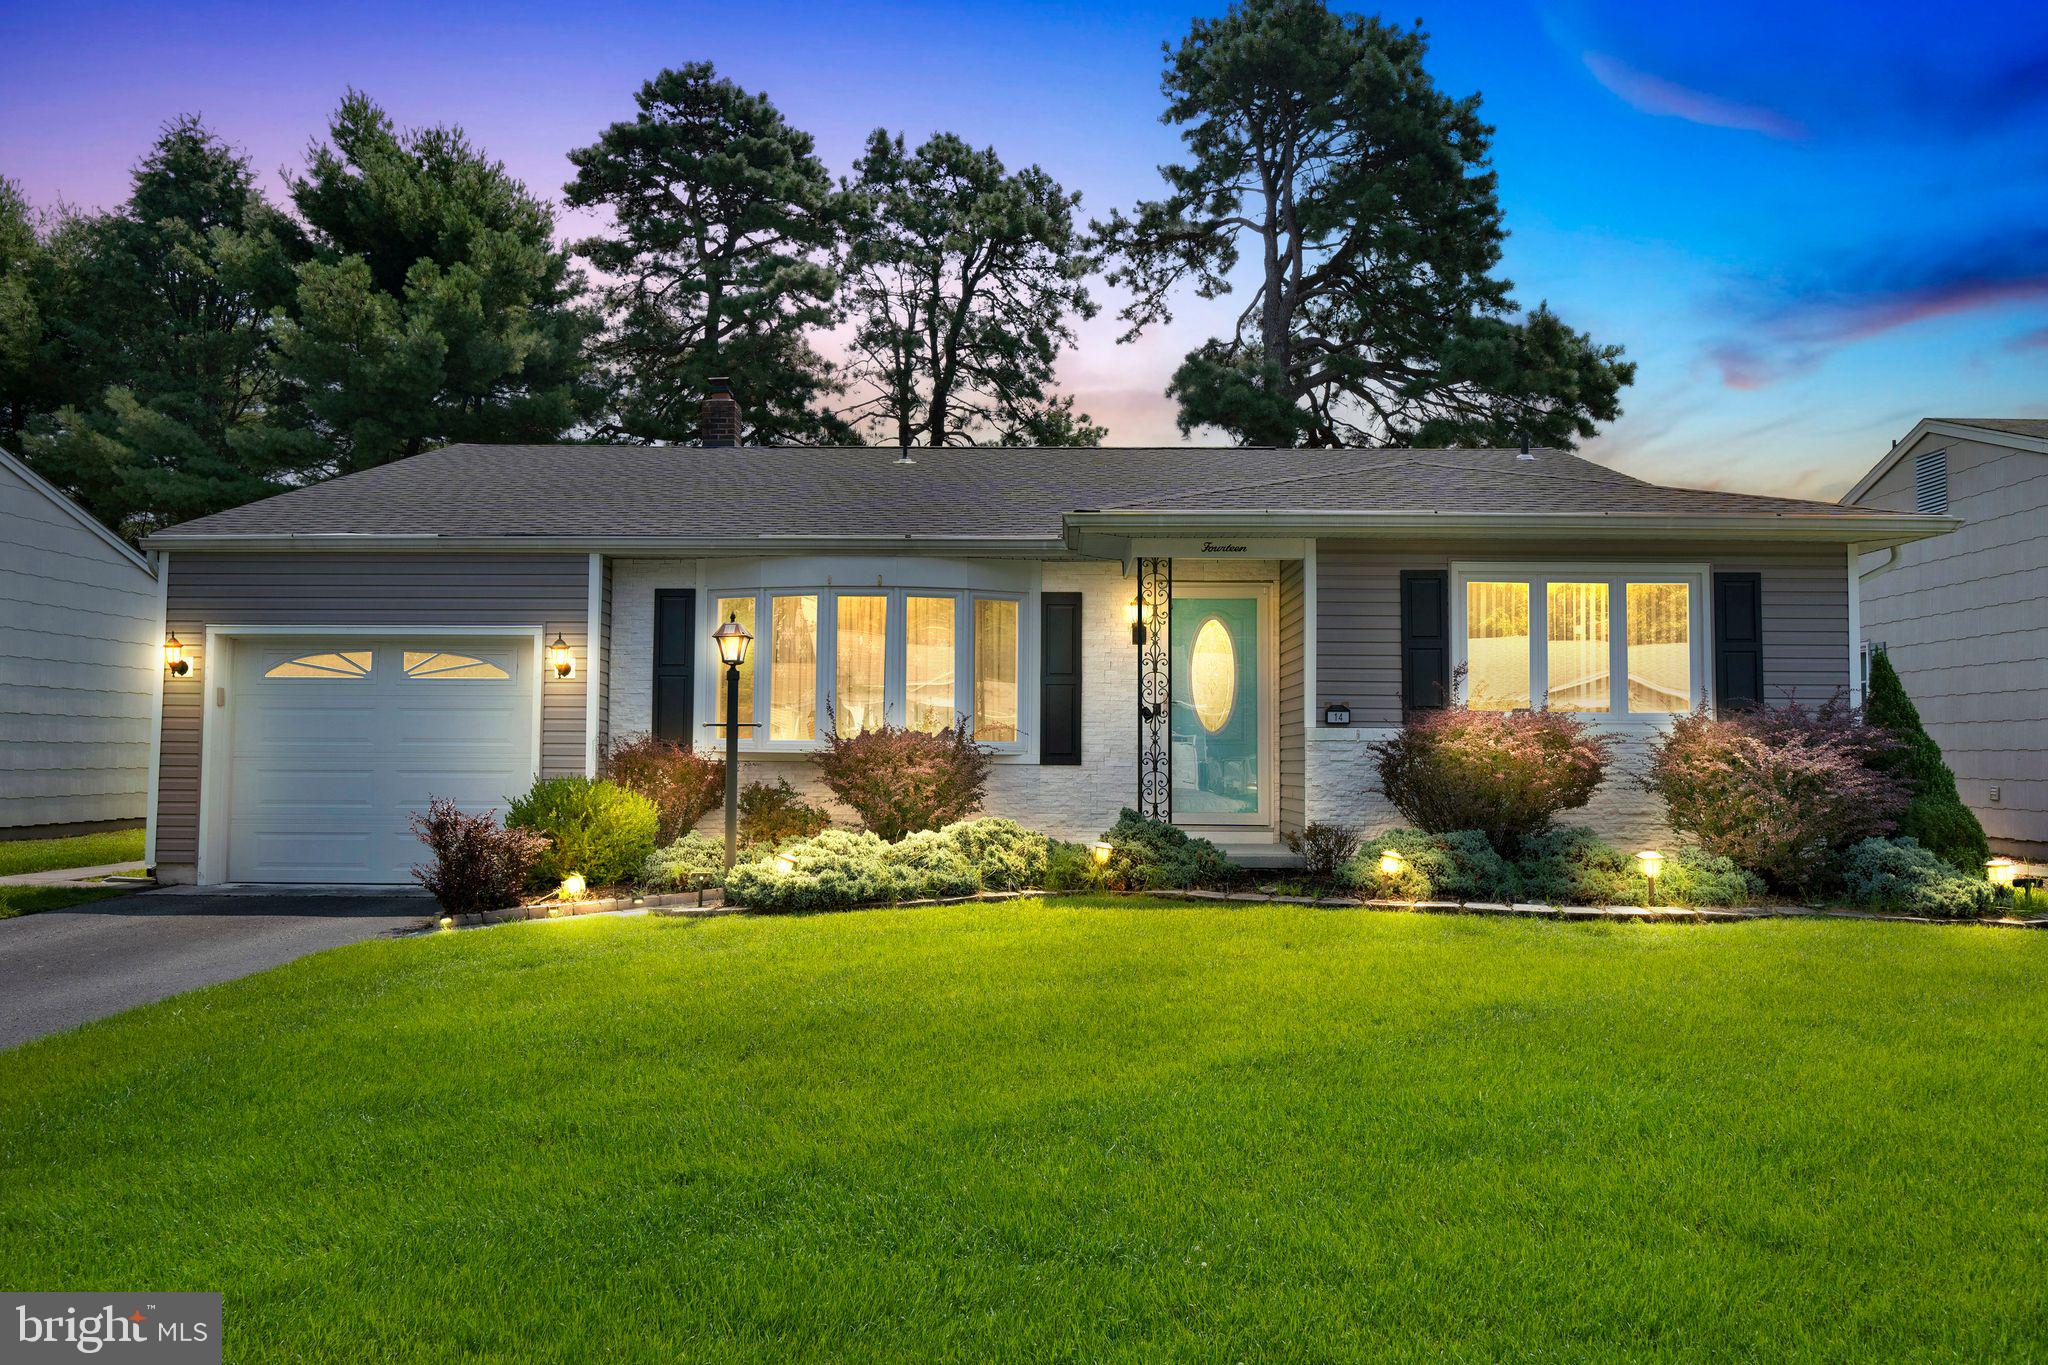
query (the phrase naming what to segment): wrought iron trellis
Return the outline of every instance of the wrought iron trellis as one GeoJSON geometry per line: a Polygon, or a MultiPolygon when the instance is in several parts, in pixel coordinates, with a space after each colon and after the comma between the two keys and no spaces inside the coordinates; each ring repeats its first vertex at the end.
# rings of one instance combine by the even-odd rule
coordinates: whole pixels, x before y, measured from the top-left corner
{"type": "Polygon", "coordinates": [[[1171,559],[1163,558],[1141,558],[1137,562],[1139,618],[1143,638],[1138,651],[1138,810],[1144,815],[1163,820],[1172,819],[1171,673],[1170,610],[1172,591],[1171,559]]]}

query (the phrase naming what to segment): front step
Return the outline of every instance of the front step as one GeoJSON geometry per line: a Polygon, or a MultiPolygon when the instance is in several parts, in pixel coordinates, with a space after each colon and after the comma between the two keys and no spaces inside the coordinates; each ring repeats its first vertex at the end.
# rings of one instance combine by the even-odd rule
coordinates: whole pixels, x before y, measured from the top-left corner
{"type": "Polygon", "coordinates": [[[1235,864],[1250,869],[1292,869],[1301,866],[1299,857],[1280,842],[1267,830],[1232,832],[1224,830],[1190,828],[1187,833],[1207,839],[1218,846],[1235,864]]]}

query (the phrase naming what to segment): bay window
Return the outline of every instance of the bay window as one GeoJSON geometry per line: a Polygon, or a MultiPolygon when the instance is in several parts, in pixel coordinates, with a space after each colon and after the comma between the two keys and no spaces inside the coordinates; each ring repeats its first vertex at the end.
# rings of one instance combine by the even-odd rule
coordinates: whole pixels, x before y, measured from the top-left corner
{"type": "MultiPolygon", "coordinates": [[[[1023,679],[1027,665],[1023,628],[1028,590],[889,588],[885,581],[865,587],[776,587],[706,594],[719,622],[734,613],[745,626],[765,620],[769,631],[741,673],[741,720],[764,711],[767,724],[742,738],[751,749],[809,749],[834,730],[847,736],[888,724],[934,733],[964,720],[977,741],[1016,753],[1026,749],[1023,679]]],[[[723,720],[722,686],[716,713],[723,720]]]]}
{"type": "Polygon", "coordinates": [[[1467,564],[1453,566],[1453,663],[1463,670],[1464,699],[1476,710],[1543,708],[1619,722],[1646,723],[1693,709],[1707,693],[1705,647],[1706,569],[1691,565],[1639,565],[1467,564]]]}

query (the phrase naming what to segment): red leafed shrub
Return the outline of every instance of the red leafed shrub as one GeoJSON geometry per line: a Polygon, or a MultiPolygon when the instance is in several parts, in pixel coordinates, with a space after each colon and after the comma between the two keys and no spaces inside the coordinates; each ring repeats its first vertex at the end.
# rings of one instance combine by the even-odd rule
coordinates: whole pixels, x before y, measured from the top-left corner
{"type": "Polygon", "coordinates": [[[1371,745],[1384,795],[1414,826],[1433,835],[1479,829],[1502,857],[1515,857],[1525,839],[1548,830],[1559,813],[1585,806],[1604,777],[1614,740],[1594,731],[1572,714],[1542,711],[1482,711],[1456,706],[1416,713],[1395,737],[1371,745]]]}
{"type": "Polygon", "coordinates": [[[449,799],[431,798],[428,813],[409,816],[411,827],[433,856],[432,863],[412,868],[413,875],[449,914],[473,913],[504,908],[516,904],[530,866],[547,846],[547,839],[522,829],[500,827],[493,814],[466,815],[449,799]]]}
{"type": "Polygon", "coordinates": [[[913,831],[931,829],[960,820],[980,809],[985,784],[993,763],[993,752],[973,742],[966,728],[958,725],[933,733],[885,726],[850,736],[828,733],[827,748],[815,757],[823,784],[858,815],[867,830],[893,843],[913,831]]]}
{"type": "Polygon", "coordinates": [[[658,815],[657,845],[666,845],[694,827],[723,797],[724,764],[721,759],[700,755],[669,740],[644,733],[610,745],[600,765],[600,776],[645,796],[654,803],[658,815]]]}
{"type": "Polygon", "coordinates": [[[1831,876],[1841,852],[1864,839],[1890,832],[1909,795],[1897,779],[1871,766],[1897,744],[1882,728],[1860,724],[1854,712],[1839,697],[1812,711],[1793,703],[1714,718],[1703,710],[1680,718],[1656,746],[1644,783],[1667,803],[1670,825],[1781,890],[1803,890],[1831,876]]]}

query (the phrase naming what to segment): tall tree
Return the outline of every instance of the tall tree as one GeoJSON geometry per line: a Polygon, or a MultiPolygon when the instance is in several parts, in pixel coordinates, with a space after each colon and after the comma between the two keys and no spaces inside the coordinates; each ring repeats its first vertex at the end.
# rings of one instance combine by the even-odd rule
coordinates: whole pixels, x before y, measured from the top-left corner
{"type": "Polygon", "coordinates": [[[46,348],[41,296],[45,291],[47,253],[31,207],[16,182],[0,176],[0,447],[19,452],[21,437],[31,415],[43,408],[42,360],[46,348]]]}
{"type": "Polygon", "coordinates": [[[595,144],[569,153],[578,175],[565,189],[569,205],[609,209],[613,232],[579,243],[574,249],[610,281],[601,291],[608,324],[596,352],[610,393],[604,433],[638,441],[689,441],[696,436],[698,406],[710,376],[731,377],[749,443],[770,444],[850,439],[849,429],[822,409],[837,386],[830,365],[811,347],[806,334],[829,324],[837,281],[832,265],[846,209],[808,134],[788,125],[769,100],[717,76],[710,63],[694,63],[657,74],[636,93],[637,116],[606,127],[595,144]]]}
{"type": "Polygon", "coordinates": [[[1188,159],[1162,168],[1170,193],[1093,227],[1115,263],[1108,279],[1130,291],[1125,340],[1170,317],[1169,296],[1186,283],[1203,299],[1229,294],[1246,243],[1252,248],[1250,297],[1230,335],[1211,339],[1186,357],[1170,384],[1183,430],[1215,426],[1247,445],[1500,445],[1517,436],[1566,447],[1619,414],[1618,391],[1634,377],[1620,351],[1567,328],[1544,304],[1517,320],[1508,281],[1494,277],[1504,233],[1488,158],[1492,129],[1479,119],[1477,95],[1455,100],[1440,90],[1424,68],[1426,34],[1331,10],[1320,0],[1239,0],[1220,20],[1198,20],[1165,65],[1163,121],[1180,126],[1188,159]]]}
{"type": "Polygon", "coordinates": [[[1091,265],[1073,216],[1081,196],[1066,191],[1036,165],[1010,174],[992,148],[977,150],[953,134],[938,134],[911,152],[903,139],[877,129],[847,186],[855,204],[843,305],[855,325],[849,343],[860,398],[847,415],[888,441],[937,447],[995,437],[1013,443],[1098,445],[1105,432],[1066,400],[1048,394],[1058,353],[1074,344],[1073,319],[1093,317],[1098,309],[1081,282],[1091,265]]]}
{"type": "Polygon", "coordinates": [[[255,189],[248,160],[215,137],[194,117],[170,123],[135,172],[130,200],[112,213],[64,218],[45,242],[40,303],[42,394],[62,393],[65,406],[33,421],[25,444],[36,467],[103,519],[131,535],[247,501],[302,479],[320,457],[313,443],[280,428],[270,312],[289,297],[304,243],[298,228],[255,189]]]}
{"type": "Polygon", "coordinates": [[[280,371],[299,390],[305,424],[328,446],[336,473],[368,468],[452,441],[551,441],[584,420],[594,404],[582,348],[596,321],[580,302],[585,283],[555,242],[553,210],[453,127],[400,131],[367,95],[350,90],[330,123],[330,142],[310,147],[307,172],[290,180],[291,198],[314,238],[315,257],[299,270],[293,316],[280,327],[280,371]]]}

